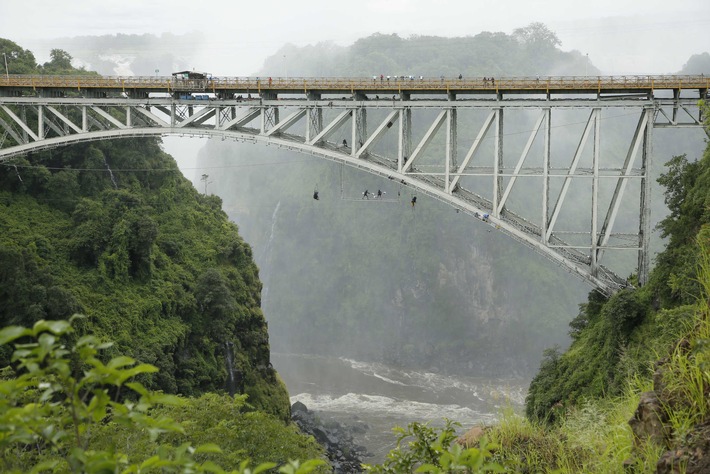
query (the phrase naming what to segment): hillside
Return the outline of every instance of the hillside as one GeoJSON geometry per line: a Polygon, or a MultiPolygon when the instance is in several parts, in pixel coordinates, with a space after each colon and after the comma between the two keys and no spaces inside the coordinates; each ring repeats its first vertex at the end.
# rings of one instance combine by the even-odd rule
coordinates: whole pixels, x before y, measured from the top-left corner
{"type": "Polygon", "coordinates": [[[698,160],[677,156],[666,163],[667,169],[658,181],[666,187],[665,201],[671,213],[658,225],[662,235],[668,239],[667,248],[659,254],[648,285],[636,290],[624,290],[606,299],[593,291],[569,327],[573,342],[567,351],[548,350],[538,373],[531,383],[526,403],[527,422],[511,414],[488,434],[502,446],[497,459],[515,466],[522,472],[619,472],[625,469],[635,472],[673,472],[702,473],[710,470],[707,426],[710,422],[710,376],[708,372],[710,324],[710,150],[710,144],[698,160]]]}
{"type": "MultiPolygon", "coordinates": [[[[81,330],[115,342],[112,354],[122,353],[159,367],[159,374],[144,381],[148,388],[190,396],[213,391],[248,394],[251,405],[287,420],[289,415],[288,393],[270,364],[267,326],[261,308],[261,284],[250,246],[239,236],[237,227],[229,222],[218,197],[200,195],[181,174],[173,158],[163,152],[158,139],[126,139],[77,145],[14,159],[0,166],[0,302],[0,321],[5,325],[31,325],[39,319],[66,319],[76,312],[89,316],[81,330]]],[[[0,48],[13,58],[13,73],[74,73],[69,53],[53,49],[51,62],[37,66],[32,53],[7,40],[0,40],[0,48]]],[[[0,367],[10,362],[7,348],[0,356],[0,367]]]]}
{"type": "Polygon", "coordinates": [[[90,316],[83,330],[116,341],[115,351],[158,366],[160,374],[145,385],[168,392],[194,396],[211,390],[245,391],[254,405],[285,418],[289,412],[287,394],[269,363],[268,333],[260,305],[261,282],[248,245],[238,235],[236,226],[228,222],[218,198],[201,196],[179,172],[173,160],[162,152],[156,139],[133,139],[80,145],[14,160],[10,166],[3,166],[0,178],[2,237],[0,250],[1,320],[6,324],[30,325],[39,319],[65,319],[77,312],[90,316]],[[236,375],[234,386],[227,386],[227,378],[236,375]],[[230,375],[227,361],[234,357],[230,375]]]}

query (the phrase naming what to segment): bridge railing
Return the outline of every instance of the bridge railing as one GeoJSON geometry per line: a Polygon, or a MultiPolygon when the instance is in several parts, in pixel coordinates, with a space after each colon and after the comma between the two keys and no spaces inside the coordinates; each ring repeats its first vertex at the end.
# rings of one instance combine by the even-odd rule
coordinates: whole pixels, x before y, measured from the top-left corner
{"type": "MultiPolygon", "coordinates": [[[[702,75],[637,75],[633,76],[585,76],[461,77],[383,76],[357,77],[213,77],[200,82],[199,90],[265,91],[270,90],[288,92],[318,91],[339,93],[345,91],[432,91],[436,92],[451,91],[551,91],[639,91],[696,89],[707,91],[710,87],[710,78],[702,75]]],[[[46,88],[67,89],[135,89],[184,90],[184,82],[169,76],[102,76],[0,75],[0,88],[42,89],[46,88]]]]}

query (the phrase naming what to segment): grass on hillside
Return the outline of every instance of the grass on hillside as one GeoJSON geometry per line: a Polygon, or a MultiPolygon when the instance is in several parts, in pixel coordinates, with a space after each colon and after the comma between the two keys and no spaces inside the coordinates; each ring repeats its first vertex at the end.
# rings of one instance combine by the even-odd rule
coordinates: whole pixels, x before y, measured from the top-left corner
{"type": "Polygon", "coordinates": [[[488,432],[489,440],[500,447],[494,454],[494,460],[517,472],[589,473],[623,472],[629,468],[634,472],[655,472],[658,460],[663,452],[684,441],[698,424],[707,421],[710,411],[710,311],[710,246],[700,238],[699,243],[702,250],[698,273],[703,295],[693,307],[694,316],[688,324],[684,335],[663,364],[662,391],[659,395],[668,413],[668,427],[671,434],[668,446],[660,446],[646,440],[639,440],[635,446],[633,433],[628,423],[638,406],[640,393],[660,388],[654,386],[650,377],[629,377],[624,395],[618,397],[587,400],[567,409],[554,425],[533,422],[509,410],[504,412],[499,423],[488,432]],[[631,466],[623,465],[627,459],[631,466]]]}

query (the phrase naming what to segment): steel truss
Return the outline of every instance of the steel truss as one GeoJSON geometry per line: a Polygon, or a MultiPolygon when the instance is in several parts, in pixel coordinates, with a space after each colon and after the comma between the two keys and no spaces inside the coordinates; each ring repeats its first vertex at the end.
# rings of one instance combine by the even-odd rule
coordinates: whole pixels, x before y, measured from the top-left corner
{"type": "MultiPolygon", "coordinates": [[[[480,99],[458,100],[454,97],[411,100],[406,96],[384,100],[358,96],[333,100],[313,94],[304,99],[287,99],[266,95],[256,100],[193,101],[166,99],[108,99],[0,97],[0,163],[21,154],[82,141],[132,136],[163,135],[221,136],[247,142],[271,144],[335,161],[399,182],[442,201],[521,242],[608,294],[630,285],[602,263],[605,253],[622,250],[636,252],[639,283],[644,284],[649,273],[650,201],[652,134],[654,127],[701,127],[703,121],[694,99],[655,99],[648,96],[556,99],[480,99]],[[601,140],[604,114],[613,109],[635,117],[636,125],[623,160],[606,157],[601,140]],[[554,131],[553,112],[565,110],[585,115],[572,155],[564,157],[553,148],[554,131]],[[565,227],[563,220],[580,202],[568,196],[581,187],[592,188],[584,205],[590,217],[583,229],[565,227]],[[535,120],[520,134],[528,134],[519,152],[509,152],[508,116],[518,113],[535,120]],[[634,230],[616,229],[623,209],[630,207],[635,210],[634,230]],[[415,140],[413,119],[423,115],[425,133],[415,140]],[[538,203],[539,210],[530,215],[522,211],[521,200],[538,203]],[[381,145],[385,138],[396,144],[396,152],[385,151],[381,145]],[[628,197],[629,184],[633,183],[635,195],[628,197]],[[477,122],[469,117],[462,120],[464,114],[479,116],[477,122]]],[[[566,137],[572,136],[571,128],[561,127],[566,137]]]]}

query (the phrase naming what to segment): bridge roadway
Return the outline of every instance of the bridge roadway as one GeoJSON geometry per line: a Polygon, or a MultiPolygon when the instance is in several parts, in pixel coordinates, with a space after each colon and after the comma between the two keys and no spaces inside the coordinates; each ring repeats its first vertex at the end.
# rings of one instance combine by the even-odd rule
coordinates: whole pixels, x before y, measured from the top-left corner
{"type": "Polygon", "coordinates": [[[181,91],[198,92],[211,92],[223,99],[231,98],[239,94],[304,94],[314,96],[322,94],[358,94],[403,94],[405,99],[414,94],[454,94],[482,94],[487,95],[522,94],[544,94],[548,97],[560,94],[638,94],[656,95],[658,91],[672,91],[677,98],[681,91],[698,91],[698,98],[706,96],[710,83],[710,78],[700,75],[585,76],[539,77],[475,77],[471,78],[394,76],[305,78],[295,77],[260,78],[256,77],[211,77],[207,79],[181,79],[155,76],[119,77],[87,75],[76,76],[22,75],[6,75],[0,78],[0,94],[4,96],[20,96],[34,93],[47,97],[66,94],[82,95],[86,97],[105,97],[111,94],[123,93],[132,98],[144,98],[150,93],[173,93],[181,91]]]}
{"type": "Polygon", "coordinates": [[[230,138],[237,141],[266,144],[331,160],[383,177],[440,200],[510,236],[608,294],[630,285],[602,262],[616,263],[620,251],[636,252],[639,283],[645,283],[649,268],[650,215],[652,132],[654,128],[704,127],[698,99],[707,99],[709,80],[703,76],[650,76],[451,78],[219,78],[181,80],[173,77],[129,77],[0,75],[0,163],[11,164],[10,157],[82,141],[138,136],[181,135],[230,138]],[[602,150],[602,123],[609,123],[609,142],[622,143],[624,129],[613,117],[626,116],[626,122],[633,121],[628,109],[639,115],[624,158],[622,150],[602,150]],[[526,122],[527,144],[504,132],[526,122]],[[576,111],[577,130],[552,113],[576,111]],[[413,141],[413,116],[428,128],[419,141],[413,141]],[[565,198],[583,188],[589,195],[581,211],[579,197],[565,198]],[[576,141],[576,151],[568,144],[552,152],[560,137],[576,141]],[[511,209],[516,201],[541,209],[530,214],[529,209],[511,209]],[[197,100],[193,93],[208,94],[214,100],[197,100]],[[580,213],[587,213],[588,226],[580,227],[580,213]],[[461,148],[468,150],[461,161],[457,155],[461,148]],[[394,152],[383,143],[396,143],[394,152]]]}

